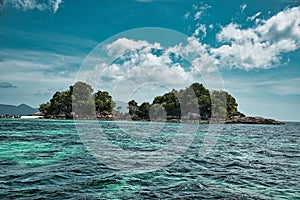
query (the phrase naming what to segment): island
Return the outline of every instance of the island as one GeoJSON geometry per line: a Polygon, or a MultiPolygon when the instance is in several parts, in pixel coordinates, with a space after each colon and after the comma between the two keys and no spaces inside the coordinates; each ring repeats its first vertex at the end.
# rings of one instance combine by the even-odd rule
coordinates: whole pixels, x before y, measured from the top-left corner
{"type": "Polygon", "coordinates": [[[129,112],[123,113],[120,106],[116,107],[116,104],[111,95],[106,91],[100,91],[94,92],[92,87],[88,84],[83,82],[76,82],[74,85],[70,86],[68,90],[56,92],[48,102],[40,105],[39,109],[45,118],[56,119],[88,119],[109,120],[126,120],[149,121],[187,122],[212,123],[228,123],[233,124],[237,123],[248,124],[283,124],[283,122],[271,119],[267,119],[262,117],[254,117],[246,116],[238,110],[238,104],[236,100],[232,95],[225,91],[210,91],[201,84],[196,82],[185,88],[180,90],[173,90],[162,95],[154,97],[152,103],[144,102],[139,105],[136,100],[130,100],[127,107],[129,112]]]}

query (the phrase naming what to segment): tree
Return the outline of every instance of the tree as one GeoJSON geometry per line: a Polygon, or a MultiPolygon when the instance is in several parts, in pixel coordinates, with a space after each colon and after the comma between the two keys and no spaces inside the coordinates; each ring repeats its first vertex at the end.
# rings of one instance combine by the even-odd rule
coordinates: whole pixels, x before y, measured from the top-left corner
{"type": "MultiPolygon", "coordinates": [[[[146,101],[139,106],[135,100],[128,101],[129,114],[142,118],[149,119],[150,115],[155,118],[165,118],[166,116],[170,118],[179,118],[190,115],[188,113],[196,114],[200,112],[201,119],[218,118],[224,118],[239,114],[238,105],[234,97],[225,91],[210,91],[201,84],[195,83],[186,88],[179,91],[173,89],[171,92],[166,93],[161,96],[156,96],[151,104],[146,101]]],[[[72,86],[70,86],[68,90],[55,93],[49,102],[41,104],[39,110],[46,116],[72,118],[73,114],[81,118],[92,118],[97,113],[101,115],[108,115],[112,114],[115,103],[107,91],[98,91],[93,94],[93,90],[91,86],[83,82],[77,82],[72,86]]],[[[117,107],[118,112],[120,112],[121,107],[117,107]]]]}
{"type": "Polygon", "coordinates": [[[211,117],[211,101],[210,94],[209,90],[205,88],[202,84],[196,83],[194,83],[189,87],[193,89],[198,100],[198,104],[200,113],[202,119],[207,119],[211,117]]]}
{"type": "Polygon", "coordinates": [[[138,108],[138,114],[137,112],[138,117],[146,119],[149,119],[149,115],[150,105],[151,107],[150,103],[146,102],[143,102],[138,108]]]}
{"type": "Polygon", "coordinates": [[[128,102],[128,107],[130,116],[131,115],[136,115],[138,110],[138,103],[134,100],[132,100],[128,102]]]}
{"type": "Polygon", "coordinates": [[[239,113],[237,108],[238,106],[238,105],[234,97],[233,98],[230,94],[226,93],[227,107],[227,117],[229,117],[233,115],[237,115],[235,114],[239,113]]]}
{"type": "Polygon", "coordinates": [[[101,114],[102,115],[108,115],[112,114],[113,108],[115,107],[115,103],[112,99],[108,92],[104,91],[105,92],[99,91],[98,92],[94,94],[95,101],[95,105],[97,113],[101,114]]]}
{"type": "Polygon", "coordinates": [[[165,109],[167,113],[167,117],[168,116],[172,118],[180,118],[181,115],[180,104],[175,94],[177,91],[176,90],[172,90],[172,91],[163,95],[163,99],[164,99],[163,103],[161,104],[165,109]]]}
{"type": "Polygon", "coordinates": [[[50,110],[50,103],[48,102],[46,103],[44,103],[40,104],[39,111],[41,112],[46,116],[48,116],[49,115],[51,111],[50,110]]]}
{"type": "Polygon", "coordinates": [[[162,106],[165,110],[168,116],[177,118],[182,117],[181,115],[187,116],[189,113],[193,113],[200,114],[201,119],[208,119],[212,117],[216,118],[225,118],[238,113],[237,104],[235,99],[231,95],[224,91],[210,91],[201,84],[197,83],[193,83],[193,84],[186,88],[179,91],[173,90],[161,96],[156,96],[153,101],[152,105],[156,104],[162,106]]]}
{"type": "Polygon", "coordinates": [[[73,109],[74,113],[80,118],[91,118],[95,116],[95,105],[93,93],[93,90],[91,86],[83,82],[76,82],[73,87],[72,101],[73,109]]]}
{"type": "Polygon", "coordinates": [[[164,107],[159,104],[153,104],[150,108],[149,115],[151,120],[152,119],[165,119],[167,118],[165,109],[164,108],[164,107]]]}

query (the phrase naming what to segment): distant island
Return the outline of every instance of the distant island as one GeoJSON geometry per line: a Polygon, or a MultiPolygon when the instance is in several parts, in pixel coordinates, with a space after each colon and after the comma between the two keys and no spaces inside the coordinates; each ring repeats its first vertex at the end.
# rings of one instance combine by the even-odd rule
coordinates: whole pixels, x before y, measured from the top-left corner
{"type": "Polygon", "coordinates": [[[37,108],[33,108],[25,104],[21,104],[17,106],[13,105],[10,105],[0,104],[0,117],[10,117],[15,116],[15,117],[23,115],[29,115],[37,112],[40,110],[37,108]]]}
{"type": "Polygon", "coordinates": [[[144,102],[139,105],[135,100],[131,100],[127,103],[128,113],[121,112],[122,107],[117,107],[110,94],[105,91],[100,91],[94,92],[92,87],[86,83],[77,81],[74,85],[70,86],[68,90],[55,93],[49,102],[41,104],[39,109],[45,118],[58,119],[95,119],[95,115],[98,120],[125,120],[156,121],[185,122],[216,123],[235,123],[258,124],[283,124],[282,122],[271,119],[267,119],[260,117],[249,117],[238,111],[238,105],[236,100],[232,95],[225,91],[210,91],[201,84],[196,82],[184,89],[179,90],[173,90],[160,96],[154,97],[152,103],[144,102]]]}

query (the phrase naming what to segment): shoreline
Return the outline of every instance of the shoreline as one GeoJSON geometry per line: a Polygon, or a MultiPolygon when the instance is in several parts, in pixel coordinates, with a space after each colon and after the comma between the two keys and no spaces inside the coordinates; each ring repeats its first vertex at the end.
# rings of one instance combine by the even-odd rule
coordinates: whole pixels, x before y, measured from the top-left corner
{"type": "Polygon", "coordinates": [[[181,123],[188,123],[211,124],[267,124],[280,125],[285,124],[284,122],[277,120],[266,118],[261,117],[241,116],[233,116],[227,119],[223,119],[217,118],[204,120],[200,119],[180,119],[176,118],[158,119],[152,119],[140,118],[132,116],[123,117],[117,116],[104,116],[95,118],[95,117],[89,118],[91,117],[77,117],[55,116],[42,116],[44,115],[35,116],[31,118],[30,117],[26,118],[26,117],[22,118],[22,116],[11,116],[7,115],[5,116],[1,116],[0,118],[3,119],[43,119],[66,120],[88,120],[111,121],[130,121],[153,122],[158,122],[181,123]]]}
{"type": "Polygon", "coordinates": [[[168,119],[157,119],[153,120],[149,119],[124,117],[117,117],[85,118],[76,118],[56,117],[53,116],[49,117],[43,117],[42,119],[64,120],[87,120],[108,121],[121,121],[152,122],[158,122],[179,123],[189,123],[210,124],[262,124],[277,125],[281,125],[285,124],[284,122],[272,119],[260,117],[250,117],[252,116],[239,117],[235,116],[228,119],[210,119],[206,120],[192,119],[176,119],[172,118],[168,119]]]}

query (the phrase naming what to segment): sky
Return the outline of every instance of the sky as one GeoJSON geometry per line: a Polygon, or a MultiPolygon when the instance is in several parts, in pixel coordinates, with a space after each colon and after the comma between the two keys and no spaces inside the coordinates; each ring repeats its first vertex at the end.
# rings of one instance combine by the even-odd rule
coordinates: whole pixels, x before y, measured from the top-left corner
{"type": "Polygon", "coordinates": [[[56,91],[65,90],[77,80],[91,81],[95,89],[107,90],[112,94],[114,99],[125,101],[131,98],[137,98],[140,102],[145,100],[152,101],[153,95],[160,95],[172,88],[178,89],[183,88],[196,81],[204,84],[210,89],[225,89],[237,99],[239,110],[247,115],[268,117],[286,121],[300,121],[300,0],[251,0],[247,1],[237,0],[184,1],[180,0],[90,0],[86,1],[64,0],[0,0],[0,104],[18,105],[24,103],[34,107],[49,100],[56,91]]]}

